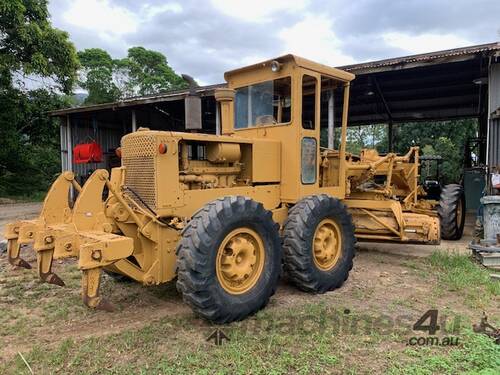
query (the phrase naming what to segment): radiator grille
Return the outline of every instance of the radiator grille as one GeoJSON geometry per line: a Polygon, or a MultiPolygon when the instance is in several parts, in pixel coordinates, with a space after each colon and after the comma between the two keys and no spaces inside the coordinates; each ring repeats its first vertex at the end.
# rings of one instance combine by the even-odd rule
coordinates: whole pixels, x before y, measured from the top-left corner
{"type": "Polygon", "coordinates": [[[125,185],[131,189],[135,194],[132,193],[128,195],[140,205],[144,207],[143,200],[153,211],[157,207],[155,187],[156,186],[155,175],[155,167],[156,141],[154,136],[134,133],[122,139],[122,165],[126,167],[125,180],[125,185]],[[134,195],[137,194],[141,199],[134,195]]]}

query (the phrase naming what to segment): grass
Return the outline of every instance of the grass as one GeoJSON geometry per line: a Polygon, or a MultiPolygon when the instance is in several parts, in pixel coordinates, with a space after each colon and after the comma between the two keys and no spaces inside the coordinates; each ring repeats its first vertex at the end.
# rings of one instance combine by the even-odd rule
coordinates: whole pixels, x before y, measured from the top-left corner
{"type": "MultiPolygon", "coordinates": [[[[267,308],[244,321],[218,327],[186,313],[175,316],[166,315],[147,322],[137,328],[126,328],[111,334],[95,332],[95,336],[86,338],[71,335],[71,339],[60,338],[55,342],[49,342],[29,332],[29,327],[39,327],[38,332],[65,327],[75,329],[71,321],[76,318],[81,325],[87,320],[94,322],[101,317],[81,305],[79,292],[80,274],[75,265],[66,265],[60,274],[69,286],[63,289],[36,282],[36,273],[0,271],[0,304],[5,297],[0,316],[0,338],[9,343],[15,338],[18,344],[26,341],[26,349],[22,353],[36,374],[289,374],[323,374],[328,373],[349,374],[372,373],[407,374],[500,374],[500,347],[485,335],[472,333],[469,328],[472,321],[478,322],[482,310],[497,306],[500,289],[499,283],[490,279],[489,273],[466,256],[436,252],[429,257],[403,261],[402,266],[408,268],[418,286],[430,289],[424,301],[396,294],[383,296],[384,304],[370,303],[370,299],[381,298],[380,290],[373,285],[363,285],[363,289],[355,288],[347,298],[308,299],[289,307],[273,303],[267,308]],[[439,331],[444,335],[457,334],[461,342],[457,347],[425,346],[407,346],[408,338],[416,334],[410,328],[424,309],[430,307],[436,302],[440,315],[462,317],[461,331],[453,333],[450,325],[439,331]],[[221,328],[230,339],[219,346],[205,340],[217,328],[221,328]],[[386,325],[382,319],[388,315],[390,319],[397,319],[396,314],[407,317],[400,323],[386,325]]],[[[159,303],[145,298],[171,300],[177,296],[172,284],[152,289],[145,294],[141,286],[131,283],[117,283],[106,277],[103,287],[104,296],[120,290],[119,304],[130,307],[139,296],[146,303],[159,303]]],[[[0,364],[0,374],[28,374],[28,370],[18,354],[0,364]]],[[[489,316],[493,325],[498,325],[498,317],[489,316]]],[[[454,323],[451,318],[446,324],[454,323]]]]}
{"type": "Polygon", "coordinates": [[[459,347],[443,352],[442,348],[419,348],[422,350],[406,349],[403,353],[406,358],[406,363],[393,363],[387,372],[390,374],[410,374],[421,375],[444,374],[475,374],[492,375],[500,373],[500,346],[495,344],[492,339],[484,335],[475,334],[467,330],[461,338],[462,343],[459,347]]]}
{"type": "MultiPolygon", "coordinates": [[[[130,330],[108,336],[78,340],[66,340],[50,351],[46,346],[37,346],[31,352],[23,354],[35,373],[136,374],[289,374],[361,373],[386,372],[393,374],[454,374],[459,373],[496,374],[500,369],[500,348],[488,337],[467,331],[461,337],[462,342],[459,347],[450,349],[439,347],[407,347],[403,344],[405,337],[396,332],[384,333],[374,330],[368,334],[361,332],[353,334],[332,324],[331,318],[336,314],[345,315],[344,311],[336,311],[322,304],[312,304],[297,308],[289,308],[279,314],[263,311],[246,321],[220,327],[231,340],[218,347],[205,339],[216,328],[192,316],[179,318],[164,318],[138,330],[130,330]]],[[[20,374],[27,373],[26,367],[19,356],[0,368],[2,374],[20,374]]]]}
{"type": "Polygon", "coordinates": [[[469,256],[456,253],[450,253],[439,251],[435,251],[427,260],[429,265],[433,268],[438,279],[438,288],[445,289],[450,292],[459,292],[463,295],[464,301],[468,306],[476,308],[483,308],[487,306],[500,295],[500,283],[496,281],[491,280],[488,270],[474,263],[469,256]]]}
{"type": "MultiPolygon", "coordinates": [[[[337,340],[330,330],[318,330],[313,326],[306,328],[294,324],[296,315],[311,314],[324,310],[324,306],[314,305],[305,310],[290,309],[280,320],[268,325],[273,318],[269,312],[262,312],[247,321],[222,328],[231,340],[220,347],[206,341],[207,337],[215,327],[191,317],[177,319],[173,318],[165,318],[138,330],[132,330],[105,337],[87,339],[80,342],[66,340],[55,349],[49,352],[42,346],[37,347],[24,356],[37,373],[78,373],[99,374],[104,372],[114,374],[134,374],[138,373],[169,374],[217,373],[222,374],[248,373],[249,368],[253,373],[270,374],[280,374],[292,371],[302,374],[317,373],[325,373],[339,364],[339,360],[331,344],[337,340]]],[[[26,371],[25,365],[20,358],[16,358],[0,371],[6,374],[18,374],[26,371]]],[[[310,324],[321,324],[317,321],[310,324]]]]}

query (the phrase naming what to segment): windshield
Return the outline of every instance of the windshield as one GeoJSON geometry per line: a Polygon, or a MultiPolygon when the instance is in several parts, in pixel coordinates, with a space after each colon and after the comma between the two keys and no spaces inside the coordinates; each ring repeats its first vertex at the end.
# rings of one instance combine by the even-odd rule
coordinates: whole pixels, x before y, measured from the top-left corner
{"type": "Polygon", "coordinates": [[[272,80],[236,89],[235,102],[235,128],[238,129],[262,125],[270,125],[283,123],[287,123],[291,121],[291,77],[287,77],[279,79],[272,80]]]}

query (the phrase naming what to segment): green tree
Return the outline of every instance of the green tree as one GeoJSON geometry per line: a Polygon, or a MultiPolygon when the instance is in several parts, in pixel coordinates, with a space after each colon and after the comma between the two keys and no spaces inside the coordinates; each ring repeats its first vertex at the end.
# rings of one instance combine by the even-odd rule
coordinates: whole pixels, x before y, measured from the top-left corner
{"type": "Polygon", "coordinates": [[[0,113],[0,136],[2,143],[0,150],[0,196],[29,196],[37,192],[45,192],[53,178],[60,170],[59,141],[59,123],[48,116],[47,112],[53,110],[69,106],[69,97],[43,89],[37,89],[26,93],[19,90],[10,90],[8,95],[0,95],[0,107],[4,109],[0,113]]]}
{"type": "Polygon", "coordinates": [[[463,119],[459,120],[439,121],[430,121],[411,123],[398,124],[395,129],[394,146],[396,152],[401,153],[406,153],[410,146],[420,146],[424,154],[430,155],[431,151],[435,155],[440,155],[443,159],[441,170],[442,179],[444,183],[448,183],[459,182],[462,173],[463,167],[464,146],[468,138],[476,137],[478,128],[476,119],[463,119]]]}
{"type": "MultiPolygon", "coordinates": [[[[352,126],[347,128],[347,137],[346,150],[351,153],[358,155],[363,148],[373,148],[382,153],[388,152],[387,125],[383,124],[374,124],[370,125],[352,126]]],[[[335,144],[337,148],[340,143],[340,135],[341,129],[336,127],[335,136],[335,144]]],[[[327,136],[325,131],[325,137],[327,136]]]]}
{"type": "Polygon", "coordinates": [[[113,80],[114,71],[116,66],[115,62],[107,52],[98,48],[92,48],[77,52],[81,65],[79,85],[89,93],[84,102],[86,104],[97,104],[116,101],[120,98],[121,92],[113,80]]]}
{"type": "Polygon", "coordinates": [[[67,96],[61,95],[60,91],[70,93],[76,78],[78,63],[76,52],[66,33],[51,26],[46,0],[0,0],[0,137],[2,144],[0,151],[0,195],[25,195],[40,191],[45,191],[53,175],[59,168],[59,131],[58,124],[48,116],[48,111],[68,105],[67,96]],[[49,89],[40,88],[35,90],[27,90],[14,83],[16,76],[22,83],[23,77],[34,78],[46,77],[55,84],[49,89]]]}
{"type": "Polygon", "coordinates": [[[113,60],[106,51],[96,48],[87,49],[78,53],[81,65],[79,85],[89,93],[84,104],[96,104],[115,101],[124,98],[137,95],[147,95],[175,89],[183,88],[187,86],[184,80],[174,72],[172,68],[168,65],[166,57],[160,52],[149,50],[142,47],[129,48],[127,58],[113,60]]]}
{"type": "Polygon", "coordinates": [[[186,87],[186,82],[178,75],[174,71],[168,64],[166,57],[161,53],[156,51],[148,50],[143,47],[133,47],[128,50],[127,57],[117,62],[118,66],[122,73],[128,76],[125,93],[127,96],[136,94],[143,95],[155,94],[164,91],[183,88],[186,87]]]}
{"type": "Polygon", "coordinates": [[[64,92],[70,93],[76,78],[76,70],[78,66],[78,61],[75,48],[68,38],[68,34],[53,27],[50,23],[46,0],[0,0],[0,87],[4,90],[11,86],[13,73],[18,72],[28,75],[33,74],[51,78],[58,83],[64,92]]]}
{"type": "MultiPolygon", "coordinates": [[[[394,151],[400,154],[405,154],[411,146],[420,146],[423,155],[440,155],[443,159],[440,170],[443,183],[459,182],[462,174],[463,167],[464,147],[467,139],[477,137],[477,119],[461,119],[460,120],[438,121],[430,121],[396,124],[394,126],[394,151]]],[[[347,132],[347,151],[358,155],[363,148],[374,148],[381,153],[389,152],[387,124],[375,124],[371,125],[349,126],[347,132]]],[[[335,144],[337,148],[340,141],[340,128],[336,128],[335,137],[335,144]]],[[[326,145],[327,130],[322,128],[322,145],[326,145]]]]}

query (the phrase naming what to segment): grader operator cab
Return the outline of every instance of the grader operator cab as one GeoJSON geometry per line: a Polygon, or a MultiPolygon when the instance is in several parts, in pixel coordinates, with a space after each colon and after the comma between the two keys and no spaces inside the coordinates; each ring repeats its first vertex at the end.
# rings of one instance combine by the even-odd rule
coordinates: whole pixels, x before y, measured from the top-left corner
{"type": "Polygon", "coordinates": [[[111,310],[112,304],[98,294],[102,271],[127,277],[145,285],[155,285],[176,279],[177,287],[184,300],[202,317],[219,323],[242,319],[265,306],[276,288],[282,267],[296,287],[309,292],[322,293],[341,287],[353,265],[355,240],[439,243],[440,227],[436,201],[420,199],[424,192],[418,184],[419,150],[415,147],[402,157],[392,153],[380,157],[375,150],[364,150],[357,156],[346,152],[346,141],[349,86],[355,75],[290,55],[225,73],[228,87],[215,91],[221,116],[221,136],[140,129],[121,138],[122,166],[111,171],[97,170],[81,188],[70,171],[60,174],[48,193],[38,220],[17,222],[7,225],[8,255],[11,265],[31,268],[20,256],[22,246],[31,244],[37,255],[38,274],[43,281],[59,285],[65,284],[52,270],[53,259],[75,257],[82,272],[82,298],[89,307],[111,310]],[[340,144],[334,149],[331,139],[335,122],[341,130],[340,144]],[[330,148],[321,146],[321,130],[327,130],[330,148]],[[79,193],[71,209],[68,197],[71,188],[79,193]],[[102,201],[104,187],[109,191],[108,198],[102,201]]]}

